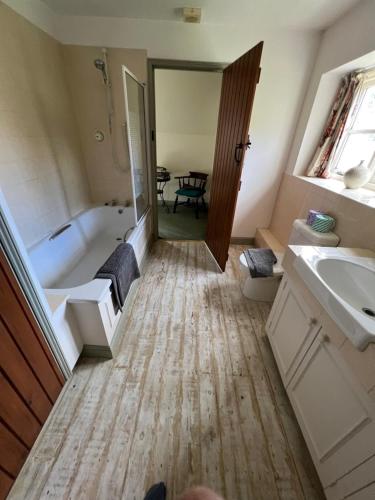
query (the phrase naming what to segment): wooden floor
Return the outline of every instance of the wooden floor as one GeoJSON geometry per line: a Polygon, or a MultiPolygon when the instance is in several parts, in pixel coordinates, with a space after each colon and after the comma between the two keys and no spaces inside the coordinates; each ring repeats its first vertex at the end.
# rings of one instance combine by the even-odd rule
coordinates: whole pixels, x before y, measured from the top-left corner
{"type": "Polygon", "coordinates": [[[246,499],[320,499],[324,496],[280,379],[263,329],[270,306],[249,301],[242,296],[239,286],[238,257],[242,247],[232,247],[226,274],[218,273],[202,242],[173,242],[159,241],[154,247],[136,296],[121,325],[122,344],[115,360],[106,361],[84,360],[76,369],[12,492],[12,499],[143,499],[144,492],[152,483],[163,480],[167,484],[169,500],[175,499],[181,491],[189,485],[200,483],[214,488],[228,500],[246,499]]]}

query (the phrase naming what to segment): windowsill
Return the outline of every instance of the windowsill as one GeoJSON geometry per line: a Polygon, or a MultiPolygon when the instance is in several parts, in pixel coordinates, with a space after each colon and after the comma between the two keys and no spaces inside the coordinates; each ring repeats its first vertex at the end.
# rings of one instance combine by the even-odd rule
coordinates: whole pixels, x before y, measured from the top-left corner
{"type": "Polygon", "coordinates": [[[338,179],[327,179],[310,177],[302,176],[296,176],[300,179],[304,181],[315,185],[349,199],[366,206],[370,207],[375,208],[375,191],[371,189],[362,188],[356,189],[347,189],[342,181],[338,179]]]}

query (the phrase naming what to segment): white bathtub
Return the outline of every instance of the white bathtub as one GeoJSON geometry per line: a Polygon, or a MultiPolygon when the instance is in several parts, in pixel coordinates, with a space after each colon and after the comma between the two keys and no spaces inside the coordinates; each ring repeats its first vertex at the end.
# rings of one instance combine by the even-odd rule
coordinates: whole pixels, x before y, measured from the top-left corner
{"type": "MultiPolygon", "coordinates": [[[[132,207],[117,207],[101,206],[86,210],[64,224],[68,228],[52,239],[50,235],[28,249],[29,257],[40,282],[51,305],[52,313],[59,317],[64,316],[64,325],[70,328],[74,337],[79,333],[82,343],[75,341],[75,345],[100,346],[105,350],[110,349],[113,336],[121,314],[115,310],[110,289],[111,280],[92,279],[97,271],[124,238],[133,246],[139,265],[144,257],[151,234],[151,215],[149,210],[135,228],[134,211],[132,207]]],[[[76,346],[75,351],[80,349],[76,346]]]]}

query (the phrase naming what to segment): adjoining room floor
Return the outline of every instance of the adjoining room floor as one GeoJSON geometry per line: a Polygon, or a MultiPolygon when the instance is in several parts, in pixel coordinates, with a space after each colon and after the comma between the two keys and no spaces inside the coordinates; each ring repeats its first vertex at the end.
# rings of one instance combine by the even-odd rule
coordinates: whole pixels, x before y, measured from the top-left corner
{"type": "Polygon", "coordinates": [[[158,209],[159,237],[166,240],[204,240],[205,238],[208,215],[206,210],[201,209],[199,213],[199,219],[195,218],[195,208],[181,205],[177,207],[176,213],[173,213],[173,202],[167,202],[171,212],[167,213],[166,209],[159,204],[158,209]]]}
{"type": "Polygon", "coordinates": [[[122,340],[117,358],[106,361],[85,360],[79,364],[32,451],[11,495],[12,499],[109,499],[142,500],[147,487],[158,481],[165,481],[169,492],[168,499],[173,500],[187,486],[198,483],[213,487],[228,500],[324,499],[321,487],[278,374],[264,330],[269,305],[243,299],[239,285],[238,259],[242,246],[231,246],[226,274],[219,274],[203,242],[158,241],[154,246],[139,288],[121,324],[122,340]]]}

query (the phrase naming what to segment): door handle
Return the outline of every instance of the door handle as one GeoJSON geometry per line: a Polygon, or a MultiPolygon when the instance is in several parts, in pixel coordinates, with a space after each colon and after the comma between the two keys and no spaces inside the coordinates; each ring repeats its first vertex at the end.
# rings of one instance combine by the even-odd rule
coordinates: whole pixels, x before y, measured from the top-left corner
{"type": "Polygon", "coordinates": [[[236,144],[234,158],[237,165],[239,165],[241,162],[242,157],[243,145],[241,141],[240,143],[236,144]]]}
{"type": "Polygon", "coordinates": [[[250,138],[248,135],[248,139],[246,143],[239,142],[241,143],[236,144],[234,157],[237,164],[238,165],[240,165],[242,158],[242,153],[244,149],[249,149],[251,145],[250,138]]]}

